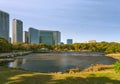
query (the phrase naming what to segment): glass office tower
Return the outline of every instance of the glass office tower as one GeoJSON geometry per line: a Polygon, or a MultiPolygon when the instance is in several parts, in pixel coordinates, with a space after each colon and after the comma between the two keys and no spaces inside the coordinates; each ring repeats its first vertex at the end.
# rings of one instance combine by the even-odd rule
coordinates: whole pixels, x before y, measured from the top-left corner
{"type": "Polygon", "coordinates": [[[2,37],[9,41],[9,14],[5,12],[0,10],[0,37],[2,37]]]}
{"type": "Polygon", "coordinates": [[[67,44],[73,44],[73,40],[71,39],[67,39],[67,44]]]}
{"type": "Polygon", "coordinates": [[[57,45],[61,43],[61,33],[59,31],[55,31],[53,32],[54,44],[57,45]]]}
{"type": "Polygon", "coordinates": [[[39,31],[40,35],[40,43],[43,43],[47,45],[54,45],[53,32],[51,31],[47,31],[41,30],[39,31]]]}
{"type": "Polygon", "coordinates": [[[13,19],[12,26],[12,43],[21,42],[23,42],[23,22],[22,21],[17,19],[13,19]]]}
{"type": "Polygon", "coordinates": [[[29,43],[29,33],[26,31],[24,31],[23,34],[23,42],[25,43],[29,43]]]}
{"type": "Polygon", "coordinates": [[[29,29],[29,43],[32,43],[39,44],[39,30],[35,29],[31,27],[29,29]]]}
{"type": "Polygon", "coordinates": [[[52,45],[59,44],[61,39],[61,35],[59,31],[55,31],[43,30],[38,30],[33,28],[29,28],[29,43],[35,43],[36,44],[43,43],[47,45],[52,45]]]}

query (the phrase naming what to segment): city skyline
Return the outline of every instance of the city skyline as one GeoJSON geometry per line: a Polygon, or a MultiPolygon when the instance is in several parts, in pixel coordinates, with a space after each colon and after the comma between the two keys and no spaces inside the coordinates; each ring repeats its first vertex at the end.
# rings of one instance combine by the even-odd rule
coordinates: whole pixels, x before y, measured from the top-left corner
{"type": "MultiPolygon", "coordinates": [[[[120,19],[120,14],[119,7],[120,9],[119,3],[120,1],[118,0],[105,1],[103,0],[67,0],[63,1],[55,0],[46,0],[42,1],[42,0],[31,1],[27,0],[21,1],[20,2],[15,0],[10,1],[8,0],[3,0],[5,1],[0,1],[0,6],[1,10],[8,12],[10,14],[10,32],[11,30],[12,30],[11,23],[11,22],[13,18],[17,18],[23,21],[24,23],[24,31],[28,30],[29,27],[39,28],[37,29],[41,30],[56,30],[61,31],[61,40],[66,43],[66,39],[70,38],[69,37],[75,41],[73,42],[78,42],[91,40],[102,41],[106,41],[110,42],[113,41],[120,42],[120,39],[118,38],[120,35],[119,33],[120,29],[120,23],[119,25],[120,19]],[[26,3],[30,2],[29,3],[29,4],[26,3]]],[[[11,36],[11,32],[10,33],[10,37],[11,36]]]]}

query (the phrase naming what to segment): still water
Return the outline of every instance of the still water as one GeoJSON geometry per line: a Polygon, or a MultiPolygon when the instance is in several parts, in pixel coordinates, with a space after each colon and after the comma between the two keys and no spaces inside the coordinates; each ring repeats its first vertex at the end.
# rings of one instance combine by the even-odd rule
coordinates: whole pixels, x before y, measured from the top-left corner
{"type": "Polygon", "coordinates": [[[36,54],[30,54],[25,56],[17,57],[14,61],[9,63],[9,67],[16,68],[18,68],[31,71],[46,72],[62,72],[67,69],[74,68],[78,67],[79,68],[82,70],[85,68],[89,67],[92,64],[107,64],[107,65],[115,63],[116,60],[112,58],[103,56],[100,54],[94,53],[90,54],[92,53],[42,53],[44,54],[38,53],[34,53],[36,54]]]}

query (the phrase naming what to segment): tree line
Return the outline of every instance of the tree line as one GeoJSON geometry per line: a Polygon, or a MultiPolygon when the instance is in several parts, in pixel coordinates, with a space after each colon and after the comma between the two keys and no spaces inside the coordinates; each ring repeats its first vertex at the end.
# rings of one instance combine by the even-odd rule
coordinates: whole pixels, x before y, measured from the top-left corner
{"type": "Polygon", "coordinates": [[[84,52],[84,51],[91,52],[99,52],[114,53],[119,53],[120,51],[120,43],[114,42],[108,42],[102,41],[104,42],[89,43],[79,43],[69,44],[53,45],[52,46],[44,44],[45,43],[36,44],[32,43],[32,44],[21,43],[17,43],[11,44],[6,40],[5,39],[0,37],[0,52],[9,52],[17,50],[18,51],[24,50],[25,51],[39,51],[43,50],[58,51],[69,51],[84,52]]]}
{"type": "Polygon", "coordinates": [[[99,52],[114,53],[119,53],[120,51],[120,43],[114,42],[108,42],[103,41],[103,42],[89,43],[75,43],[70,45],[66,44],[62,45],[54,45],[54,49],[53,47],[54,50],[67,51],[82,51],[80,52],[84,51],[95,52],[99,52]]]}

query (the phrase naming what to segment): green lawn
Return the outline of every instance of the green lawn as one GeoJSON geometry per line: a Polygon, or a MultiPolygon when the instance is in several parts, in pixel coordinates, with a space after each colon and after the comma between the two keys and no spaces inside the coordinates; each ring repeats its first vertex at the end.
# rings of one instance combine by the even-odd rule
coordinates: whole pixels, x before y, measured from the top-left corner
{"type": "Polygon", "coordinates": [[[120,84],[120,74],[115,73],[113,69],[105,70],[107,71],[93,72],[83,72],[67,74],[55,73],[41,73],[35,72],[25,71],[12,69],[4,68],[0,68],[0,84],[120,84]]]}

